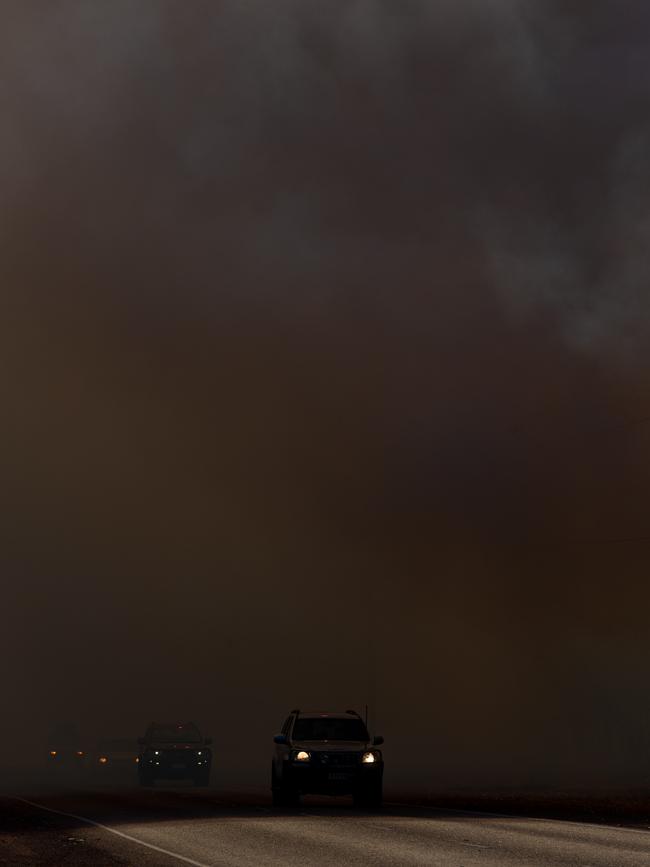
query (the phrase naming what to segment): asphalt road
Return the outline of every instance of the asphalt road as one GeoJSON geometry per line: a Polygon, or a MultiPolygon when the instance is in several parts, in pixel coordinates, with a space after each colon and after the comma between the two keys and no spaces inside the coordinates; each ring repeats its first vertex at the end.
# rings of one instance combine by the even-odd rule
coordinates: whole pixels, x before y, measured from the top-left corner
{"type": "Polygon", "coordinates": [[[588,867],[642,867],[650,865],[650,831],[574,822],[388,805],[378,814],[356,810],[347,801],[307,800],[299,810],[274,810],[265,794],[228,794],[179,788],[146,790],[119,788],[61,793],[43,791],[2,797],[0,831],[0,865],[54,865],[58,867],[134,865],[140,867],[192,864],[202,867],[238,867],[333,865],[439,865],[443,867],[498,867],[530,865],[572,865],[588,867]]]}

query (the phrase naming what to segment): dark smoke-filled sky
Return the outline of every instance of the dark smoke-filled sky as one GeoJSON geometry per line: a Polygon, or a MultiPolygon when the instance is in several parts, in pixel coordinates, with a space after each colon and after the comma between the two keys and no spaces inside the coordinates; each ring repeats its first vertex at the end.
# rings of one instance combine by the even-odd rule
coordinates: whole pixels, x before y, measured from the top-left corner
{"type": "Polygon", "coordinates": [[[52,721],[74,719],[88,736],[142,732],[151,718],[195,718],[216,738],[215,757],[265,781],[270,740],[290,707],[371,707],[371,721],[386,737],[390,779],[394,783],[637,780],[650,773],[649,607],[650,277],[650,10],[645,2],[546,0],[273,0],[0,0],[0,308],[2,652],[6,744],[40,742],[52,721]]]}

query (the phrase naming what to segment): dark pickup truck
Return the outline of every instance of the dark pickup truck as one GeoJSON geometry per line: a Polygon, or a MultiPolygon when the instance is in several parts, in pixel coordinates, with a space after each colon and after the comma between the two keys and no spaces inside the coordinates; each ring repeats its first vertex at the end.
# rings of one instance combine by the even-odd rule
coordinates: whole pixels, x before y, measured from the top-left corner
{"type": "Polygon", "coordinates": [[[158,779],[191,779],[196,786],[207,786],[209,782],[212,757],[212,753],[209,747],[212,742],[211,738],[204,738],[195,723],[151,723],[144,737],[137,739],[141,749],[138,758],[138,770],[140,785],[151,786],[158,779]]]}

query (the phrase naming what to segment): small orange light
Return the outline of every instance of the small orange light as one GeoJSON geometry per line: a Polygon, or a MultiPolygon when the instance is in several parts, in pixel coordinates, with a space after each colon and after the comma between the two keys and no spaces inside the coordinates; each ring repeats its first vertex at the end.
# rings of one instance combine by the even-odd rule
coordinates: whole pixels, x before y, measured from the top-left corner
{"type": "Polygon", "coordinates": [[[57,751],[55,750],[51,750],[50,753],[51,756],[54,757],[57,755],[57,751]]]}
{"type": "Polygon", "coordinates": [[[76,755],[81,757],[82,756],[84,755],[83,751],[78,751],[77,750],[76,755]]]}
{"type": "Polygon", "coordinates": [[[108,762],[108,758],[104,756],[101,756],[99,759],[99,763],[101,764],[105,764],[108,762]]]}
{"type": "Polygon", "coordinates": [[[136,763],[139,763],[139,757],[136,757],[135,760],[136,763]]]}

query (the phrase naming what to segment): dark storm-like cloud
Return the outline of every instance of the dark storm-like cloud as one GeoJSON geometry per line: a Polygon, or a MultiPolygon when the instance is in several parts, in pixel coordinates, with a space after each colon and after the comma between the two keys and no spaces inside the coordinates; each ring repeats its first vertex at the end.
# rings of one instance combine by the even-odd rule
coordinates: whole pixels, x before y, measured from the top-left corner
{"type": "Polygon", "coordinates": [[[564,335],[571,346],[585,352],[633,356],[645,343],[644,243],[645,207],[639,196],[645,172],[643,154],[647,133],[646,110],[648,94],[645,44],[648,30],[647,10],[635,3],[624,20],[613,22],[610,4],[596,4],[585,17],[577,7],[528,6],[529,33],[533,36],[535,74],[541,96],[534,104],[534,123],[538,145],[514,150],[509,182],[484,213],[484,232],[495,268],[496,286],[515,317],[525,317],[546,306],[558,311],[564,335]]]}
{"type": "MultiPolygon", "coordinates": [[[[194,3],[190,11],[175,4],[65,4],[12,6],[18,38],[7,37],[5,172],[7,193],[24,196],[31,184],[50,183],[57,195],[49,214],[69,201],[85,207],[83,224],[72,223],[69,243],[92,241],[91,267],[114,249],[144,260],[148,243],[183,284],[186,304],[199,295],[204,305],[228,295],[228,283],[254,297],[326,305],[350,271],[382,269],[382,261],[443,268],[450,237],[488,258],[493,275],[480,274],[484,291],[491,291],[514,313],[552,306],[579,342],[617,327],[625,310],[638,309],[637,273],[642,273],[642,203],[634,194],[642,185],[646,96],[643,39],[646,12],[636,3],[612,34],[607,4],[592,5],[588,18],[570,7],[534,3],[438,4],[336,3],[323,10],[311,4],[194,3]],[[219,293],[205,277],[205,266],[219,266],[219,293]],[[124,222],[122,208],[129,205],[134,219],[124,222]]],[[[128,295],[150,297],[152,280],[126,281],[128,295]]]]}

